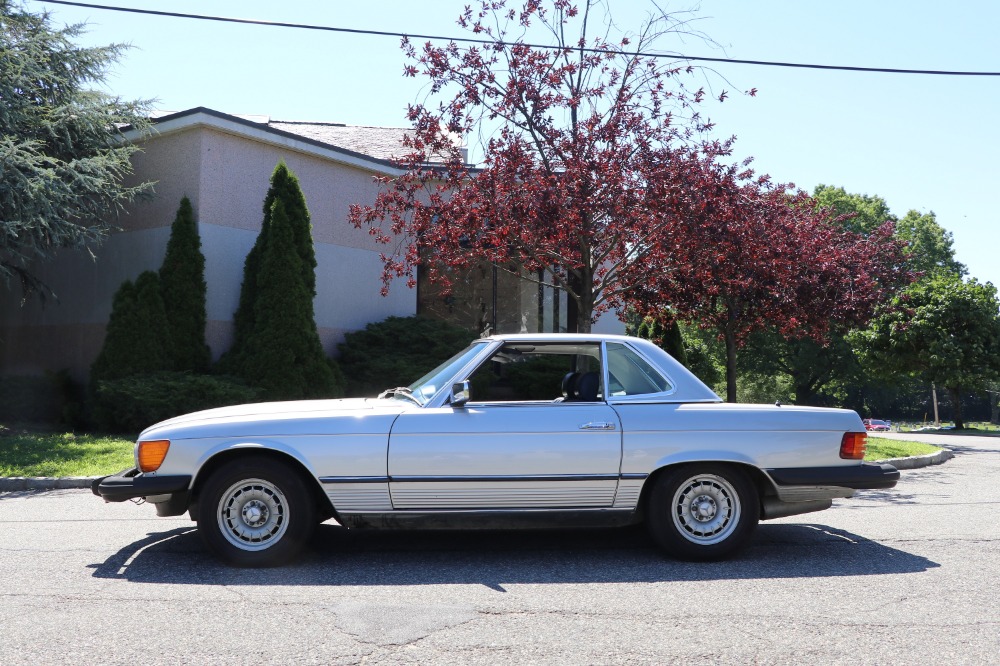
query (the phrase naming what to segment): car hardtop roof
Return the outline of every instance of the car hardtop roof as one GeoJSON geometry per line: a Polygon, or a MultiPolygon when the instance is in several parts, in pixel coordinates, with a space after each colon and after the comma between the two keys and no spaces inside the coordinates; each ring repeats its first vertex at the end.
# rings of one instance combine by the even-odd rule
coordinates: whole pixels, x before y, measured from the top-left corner
{"type": "Polygon", "coordinates": [[[536,334],[526,333],[517,333],[515,334],[495,334],[482,339],[484,340],[557,342],[588,341],[640,341],[642,339],[624,335],[596,333],[540,333],[536,334]]]}

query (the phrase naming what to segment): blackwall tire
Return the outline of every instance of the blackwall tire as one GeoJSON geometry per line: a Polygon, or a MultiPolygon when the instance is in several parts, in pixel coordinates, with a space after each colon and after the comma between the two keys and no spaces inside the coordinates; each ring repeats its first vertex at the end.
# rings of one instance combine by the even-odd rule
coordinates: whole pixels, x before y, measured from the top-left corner
{"type": "Polygon", "coordinates": [[[759,498],[754,485],[743,471],[736,467],[718,464],[690,464],[667,471],[658,478],[649,498],[647,510],[647,525],[653,539],[670,555],[681,559],[698,561],[723,559],[733,554],[746,544],[756,527],[760,513],[759,498]]]}
{"type": "Polygon", "coordinates": [[[198,529],[206,546],[223,561],[238,567],[267,567],[288,563],[299,555],[312,534],[317,522],[316,509],[306,488],[306,482],[296,470],[277,460],[255,456],[230,461],[212,473],[201,492],[197,507],[198,529]]]}

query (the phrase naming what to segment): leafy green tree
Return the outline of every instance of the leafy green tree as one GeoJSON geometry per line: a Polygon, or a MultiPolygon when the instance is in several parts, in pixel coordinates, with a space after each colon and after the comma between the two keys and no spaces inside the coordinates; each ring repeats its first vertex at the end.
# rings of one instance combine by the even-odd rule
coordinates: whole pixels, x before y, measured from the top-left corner
{"type": "MultiPolygon", "coordinates": [[[[899,375],[893,376],[895,366],[877,364],[877,372],[867,372],[858,360],[862,350],[851,344],[851,340],[860,340],[844,327],[834,327],[822,343],[812,340],[786,340],[768,331],[754,338],[748,346],[741,364],[749,372],[765,375],[777,373],[786,374],[790,378],[796,404],[850,404],[863,412],[869,409],[868,403],[876,397],[879,405],[896,404],[892,396],[906,384],[899,375]]],[[[869,234],[887,221],[895,222],[894,237],[906,243],[904,251],[909,267],[927,279],[942,273],[964,275],[965,267],[955,260],[952,235],[939,225],[933,213],[923,214],[911,210],[901,221],[893,215],[884,199],[877,196],[849,193],[839,186],[819,185],[813,193],[817,206],[831,210],[843,226],[858,233],[869,234]]]]}
{"type": "Polygon", "coordinates": [[[134,375],[173,369],[171,343],[166,312],[160,292],[158,275],[152,271],[146,271],[139,275],[135,282],[125,281],[114,296],[112,309],[103,346],[91,369],[91,381],[95,384],[102,380],[117,379],[134,375]]]}
{"type": "Polygon", "coordinates": [[[128,46],[80,47],[73,42],[84,32],[83,24],[56,28],[47,13],[31,14],[10,0],[0,0],[0,227],[0,275],[9,287],[13,278],[20,283],[23,298],[36,293],[44,297],[48,290],[33,271],[33,260],[50,258],[59,248],[93,248],[107,236],[123,206],[150,188],[150,183],[125,185],[125,177],[132,173],[130,158],[136,145],[121,140],[122,128],[148,128],[146,101],[126,102],[90,88],[102,83],[110,66],[118,61],[128,46]]]}
{"type": "Polygon", "coordinates": [[[963,428],[962,397],[964,391],[985,389],[1000,377],[1000,310],[995,287],[991,283],[981,284],[974,279],[966,281],[953,275],[943,275],[916,283],[896,299],[895,308],[878,317],[869,331],[864,332],[871,357],[877,362],[946,389],[952,398],[955,426],[963,428]]]}
{"type": "Polygon", "coordinates": [[[813,196],[818,207],[831,210],[834,216],[842,218],[840,223],[848,230],[867,235],[889,220],[894,220],[887,203],[882,197],[872,195],[848,193],[844,188],[821,184],[814,189],[813,196]]]}
{"type": "Polygon", "coordinates": [[[854,351],[841,329],[830,333],[822,344],[810,339],[786,339],[772,331],[763,332],[753,338],[741,356],[741,369],[750,374],[765,376],[784,375],[788,378],[794,403],[800,405],[825,405],[836,401],[823,389],[839,381],[857,381],[862,372],[854,351]]]}
{"type": "Polygon", "coordinates": [[[271,177],[270,186],[264,201],[264,215],[260,233],[245,260],[243,280],[238,308],[234,316],[234,340],[231,350],[222,360],[222,368],[231,369],[238,363],[236,359],[243,353],[256,327],[256,304],[259,297],[258,286],[262,269],[262,259],[271,236],[273,208],[274,201],[281,200],[292,232],[293,246],[298,256],[302,281],[310,298],[315,298],[315,269],[317,265],[311,232],[311,222],[305,199],[296,177],[282,160],[276,167],[271,177]]]}
{"type": "Polygon", "coordinates": [[[248,338],[245,351],[239,358],[237,374],[264,391],[264,398],[273,400],[294,399],[313,397],[332,397],[342,393],[330,364],[323,351],[314,320],[312,296],[303,278],[302,263],[295,241],[295,225],[287,213],[282,198],[274,198],[269,216],[268,239],[260,256],[260,269],[256,284],[256,300],[254,304],[254,328],[248,338]]]}
{"type": "Polygon", "coordinates": [[[952,233],[946,230],[937,222],[936,215],[932,212],[923,214],[911,209],[904,217],[896,222],[896,236],[908,243],[906,253],[912,269],[931,277],[944,273],[963,277],[967,272],[966,267],[955,259],[952,233]]]}
{"type": "Polygon", "coordinates": [[[170,334],[172,338],[173,366],[175,370],[199,373],[207,371],[210,363],[210,351],[205,341],[206,305],[205,258],[201,251],[201,243],[192,206],[188,197],[183,197],[172,227],[164,260],[159,272],[159,278],[170,334]]]}

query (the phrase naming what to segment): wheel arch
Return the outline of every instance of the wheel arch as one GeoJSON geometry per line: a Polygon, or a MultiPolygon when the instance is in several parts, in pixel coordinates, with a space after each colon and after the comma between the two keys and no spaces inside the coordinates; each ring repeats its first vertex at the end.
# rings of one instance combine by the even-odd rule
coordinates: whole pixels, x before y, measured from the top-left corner
{"type": "Polygon", "coordinates": [[[763,497],[775,494],[773,482],[761,469],[750,463],[725,459],[701,459],[699,460],[686,460],[667,463],[654,470],[645,480],[642,487],[636,509],[645,520],[646,510],[652,491],[660,477],[668,474],[680,467],[692,465],[719,465],[738,469],[745,473],[753,485],[757,493],[757,502],[763,510],[763,497]]]}
{"type": "Polygon", "coordinates": [[[235,446],[215,452],[200,466],[193,480],[190,493],[189,513],[193,520],[197,512],[197,505],[201,491],[207,481],[217,469],[234,460],[249,457],[265,458],[286,464],[301,478],[322,520],[337,516],[335,510],[329,498],[323,491],[316,477],[303,462],[290,453],[276,449],[259,446],[235,446]]]}

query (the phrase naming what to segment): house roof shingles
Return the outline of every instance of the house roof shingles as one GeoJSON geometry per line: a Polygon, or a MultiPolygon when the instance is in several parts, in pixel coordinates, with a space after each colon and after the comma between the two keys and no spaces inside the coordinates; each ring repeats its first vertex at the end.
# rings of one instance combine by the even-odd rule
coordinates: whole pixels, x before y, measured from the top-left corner
{"type": "MultiPolygon", "coordinates": [[[[409,150],[403,145],[403,138],[411,129],[395,127],[355,126],[338,123],[274,120],[265,115],[239,114],[227,114],[203,106],[181,111],[157,111],[152,114],[152,121],[161,127],[170,126],[175,130],[201,119],[209,118],[209,122],[230,123],[229,127],[255,128],[274,135],[300,139],[307,143],[387,167],[393,168],[397,166],[396,160],[405,156],[409,150]]],[[[456,135],[452,138],[465,156],[466,153],[461,137],[456,135]]],[[[429,163],[442,162],[441,155],[430,156],[429,163]]]]}
{"type": "Polygon", "coordinates": [[[266,124],[270,128],[297,135],[382,160],[390,160],[404,156],[407,151],[403,144],[403,138],[408,129],[403,128],[356,126],[332,123],[268,120],[266,124]]]}

